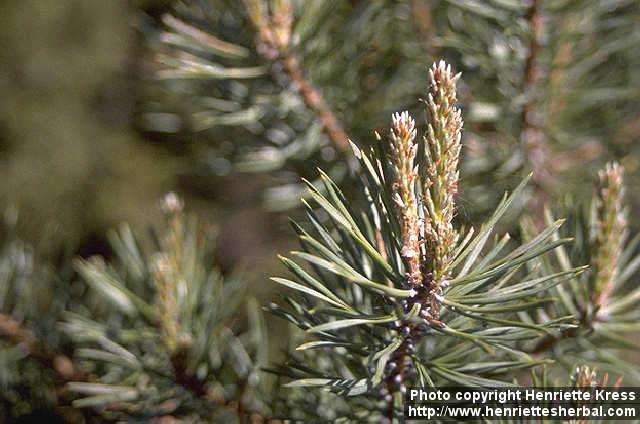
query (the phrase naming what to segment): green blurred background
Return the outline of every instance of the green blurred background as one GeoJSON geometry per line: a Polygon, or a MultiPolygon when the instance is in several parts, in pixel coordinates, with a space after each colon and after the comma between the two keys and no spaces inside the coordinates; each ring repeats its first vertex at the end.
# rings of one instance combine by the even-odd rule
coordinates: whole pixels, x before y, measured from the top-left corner
{"type": "Polygon", "coordinates": [[[80,246],[115,223],[125,219],[137,223],[146,220],[150,207],[162,191],[172,187],[178,161],[166,152],[145,142],[131,128],[135,102],[135,55],[138,45],[131,22],[135,8],[123,1],[67,0],[54,2],[30,1],[4,1],[0,18],[0,89],[2,96],[0,115],[1,163],[3,179],[0,187],[3,203],[14,203],[21,210],[23,232],[31,241],[64,240],[80,246]]]}
{"type": "MultiPolygon", "coordinates": [[[[178,146],[145,136],[136,126],[140,82],[145,77],[139,63],[144,47],[137,25],[143,17],[156,16],[165,10],[169,2],[162,0],[137,1],[63,0],[53,2],[37,0],[8,0],[2,2],[0,21],[0,199],[3,205],[13,205],[20,211],[19,230],[22,237],[43,252],[62,248],[69,254],[89,255],[98,254],[109,255],[105,232],[127,221],[139,235],[161,218],[156,205],[164,192],[175,190],[186,199],[188,208],[215,222],[226,222],[220,229],[220,260],[223,268],[247,265],[263,276],[274,265],[273,247],[287,244],[276,239],[276,227],[264,224],[270,217],[261,212],[258,188],[253,177],[195,177],[189,170],[191,164],[178,146]]],[[[287,225],[283,218],[278,225],[287,225]]]]}

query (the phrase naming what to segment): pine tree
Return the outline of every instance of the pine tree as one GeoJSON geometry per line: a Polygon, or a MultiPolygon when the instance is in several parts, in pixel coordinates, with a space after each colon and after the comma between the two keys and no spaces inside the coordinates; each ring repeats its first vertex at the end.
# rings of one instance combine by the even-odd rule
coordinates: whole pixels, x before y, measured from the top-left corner
{"type": "Polygon", "coordinates": [[[278,371],[293,378],[288,387],[326,387],[343,397],[344,407],[321,409],[327,413],[320,418],[373,421],[402,419],[402,404],[407,385],[431,387],[447,383],[485,387],[511,387],[520,370],[549,362],[546,358],[537,358],[527,353],[525,345],[537,338],[573,328],[570,314],[537,323],[519,318],[519,313],[534,310],[553,301],[548,291],[565,281],[579,276],[585,268],[581,266],[545,273],[529,265],[546,253],[566,244],[568,239],[555,237],[562,221],[555,221],[525,244],[509,248],[509,235],[498,237],[488,244],[497,223],[521,192],[528,178],[510,195],[503,198],[492,217],[477,230],[458,228],[454,221],[462,120],[456,105],[456,83],[459,77],[443,61],[431,68],[425,103],[429,122],[423,139],[417,138],[414,121],[407,112],[394,114],[388,141],[380,137],[368,154],[352,146],[363,171],[362,185],[370,208],[358,212],[326,174],[322,173],[323,192],[308,182],[310,194],[319,208],[331,218],[323,223],[316,209],[305,203],[312,231],[295,224],[303,250],[292,254],[298,262],[306,262],[312,269],[306,269],[292,259],[281,258],[295,279],[274,278],[275,282],[300,292],[300,296],[286,298],[292,312],[275,305],[270,309],[313,337],[295,349],[303,354],[295,355],[278,371]]]}
{"type": "Polygon", "coordinates": [[[47,408],[65,422],[263,422],[272,421],[403,422],[403,395],[409,386],[438,387],[449,384],[476,387],[616,386],[640,381],[636,365],[624,356],[638,348],[627,336],[638,332],[638,236],[633,237],[625,203],[624,167],[614,161],[602,168],[590,206],[579,192],[559,205],[553,201],[576,190],[564,173],[584,179],[593,169],[594,152],[615,156],[634,167],[633,149],[619,138],[637,139],[633,99],[637,91],[637,1],[539,1],[345,2],[266,0],[181,2],[158,23],[143,22],[156,77],[142,119],[148,129],[197,139],[203,143],[180,144],[196,161],[195,171],[222,174],[235,170],[263,172],[268,208],[291,209],[301,196],[304,216],[292,224],[302,248],[280,258],[290,275],[273,278],[282,300],[263,308],[291,325],[290,348],[283,362],[268,346],[273,339],[252,291],[238,275],[222,275],[215,264],[214,231],[183,211],[182,201],[172,192],[160,203],[166,221],[151,243],[142,243],[126,225],[109,234],[114,257],[73,260],[74,274],[40,257],[8,230],[0,256],[0,378],[3,418],[19,419],[47,408]],[[464,78],[442,60],[429,68],[426,88],[423,82],[426,65],[435,56],[447,57],[464,78]],[[369,135],[391,115],[390,129],[369,135]],[[577,158],[590,165],[575,168],[577,158]]]}

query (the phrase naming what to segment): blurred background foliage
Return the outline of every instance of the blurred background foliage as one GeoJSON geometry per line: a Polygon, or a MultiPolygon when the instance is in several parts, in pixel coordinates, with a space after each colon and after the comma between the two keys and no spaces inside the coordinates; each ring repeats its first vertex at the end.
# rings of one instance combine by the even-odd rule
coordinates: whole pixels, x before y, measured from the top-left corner
{"type": "Polygon", "coordinates": [[[0,125],[2,183],[0,190],[3,202],[15,204],[20,210],[22,230],[31,241],[64,242],[75,248],[91,245],[106,229],[125,219],[140,223],[147,220],[149,207],[171,184],[178,162],[165,152],[147,143],[130,128],[134,104],[136,35],[132,24],[135,8],[123,1],[106,2],[65,0],[60,2],[8,1],[3,3],[0,21],[1,88],[0,125]]]}
{"type": "MultiPolygon", "coordinates": [[[[165,0],[115,1],[110,2],[66,0],[54,3],[7,0],[0,18],[0,145],[2,149],[0,199],[20,210],[20,232],[30,243],[64,247],[80,254],[107,253],[104,232],[126,221],[139,231],[160,219],[154,206],[162,193],[176,188],[193,208],[221,222],[222,264],[226,266],[266,255],[291,242],[280,238],[287,221],[283,216],[267,227],[262,222],[275,216],[263,211],[265,195],[268,209],[285,209],[298,203],[300,177],[313,173],[317,165],[344,176],[344,165],[336,146],[327,142],[316,120],[278,68],[261,55],[254,29],[241,2],[212,1],[176,2],[165,0]],[[264,67],[262,76],[251,82],[230,79],[153,77],[168,66],[158,61],[159,54],[180,59],[184,47],[167,42],[167,34],[181,33],[166,17],[178,17],[183,22],[245,48],[249,56],[241,64],[264,67]],[[258,105],[259,114],[239,116],[240,121],[211,120],[218,108],[233,107],[233,90],[245,98],[237,100],[243,107],[258,105]],[[268,171],[259,178],[235,170],[268,171]],[[246,231],[234,231],[241,224],[246,231]]],[[[521,77],[527,58],[526,3],[506,2],[411,1],[311,2],[308,9],[295,8],[294,50],[306,76],[321,92],[350,137],[360,145],[373,141],[372,127],[383,133],[390,112],[404,108],[419,112],[424,83],[423,70],[436,57],[445,57],[466,75],[460,96],[466,123],[461,216],[485,210],[493,203],[492,196],[513,185],[526,165],[521,148],[521,106],[525,100],[521,77]]],[[[549,143],[555,150],[544,165],[564,171],[559,198],[572,194],[583,200],[591,196],[591,187],[584,184],[606,160],[616,156],[628,170],[631,202],[636,209],[638,117],[638,58],[637,3],[621,1],[611,3],[556,1],[546,3],[538,73],[544,77],[534,97],[554,138],[549,143]],[[577,69],[551,65],[564,60],[579,65],[577,69]],[[557,95],[563,85],[568,94],[557,95]]],[[[217,59],[206,52],[200,56],[205,64],[217,59]]]]}
{"type": "MultiPolygon", "coordinates": [[[[141,233],[160,218],[156,204],[166,191],[182,188],[191,208],[224,221],[232,228],[241,224],[251,231],[222,233],[224,264],[236,263],[263,244],[272,242],[272,237],[261,223],[263,219],[260,210],[252,199],[256,196],[251,179],[200,179],[196,176],[184,177],[194,166],[183,147],[164,143],[137,130],[136,118],[140,89],[140,60],[144,42],[136,28],[142,17],[155,16],[169,6],[167,1],[121,1],[67,0],[52,2],[10,0],[3,3],[0,19],[0,126],[1,169],[0,198],[4,205],[14,205],[19,211],[19,234],[42,251],[62,249],[86,256],[97,253],[109,254],[105,236],[107,230],[125,222],[141,233]]],[[[264,253],[272,253],[271,246],[264,253]]]]}

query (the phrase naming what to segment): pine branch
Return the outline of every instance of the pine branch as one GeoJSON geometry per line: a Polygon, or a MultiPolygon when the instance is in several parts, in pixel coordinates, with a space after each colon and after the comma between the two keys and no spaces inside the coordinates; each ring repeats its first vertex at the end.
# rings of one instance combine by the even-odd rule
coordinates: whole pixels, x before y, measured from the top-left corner
{"type": "Polygon", "coordinates": [[[476,233],[471,228],[460,241],[453,220],[455,215],[462,120],[455,103],[457,77],[443,61],[430,68],[427,102],[428,126],[424,138],[415,142],[415,124],[407,112],[392,115],[389,143],[376,136],[377,143],[368,154],[353,144],[354,154],[359,161],[368,208],[358,211],[327,175],[321,172],[322,190],[307,181],[312,199],[331,218],[324,221],[309,203],[304,202],[314,232],[295,224],[303,250],[291,252],[297,259],[307,262],[313,271],[308,271],[289,258],[281,258],[295,279],[273,278],[276,283],[299,292],[299,298],[285,297],[293,312],[271,304],[271,311],[316,338],[297,347],[303,357],[293,359],[278,372],[293,379],[286,387],[325,387],[339,394],[347,405],[352,404],[354,414],[342,417],[392,421],[399,415],[402,396],[408,384],[432,385],[441,382],[477,386],[500,386],[513,384],[494,378],[505,371],[546,363],[537,359],[512,359],[520,340],[538,340],[539,336],[567,326],[565,317],[539,324],[518,320],[515,314],[553,302],[553,297],[536,297],[565,280],[577,277],[585,268],[571,268],[539,275],[536,266],[520,266],[565,243],[568,239],[552,238],[563,221],[555,221],[530,241],[506,254],[501,252],[509,241],[509,235],[496,239],[491,247],[486,245],[495,225],[525,186],[527,179],[497,205],[494,213],[476,233]],[[483,366],[488,353],[502,359],[483,366]]]}
{"type": "Polygon", "coordinates": [[[235,399],[231,400],[226,399],[217,392],[206,387],[205,383],[190,371],[186,365],[190,353],[187,347],[182,347],[173,353],[170,359],[174,382],[188,391],[193,394],[196,398],[200,398],[209,404],[224,408],[239,419],[243,419],[248,418],[252,424],[265,423],[276,423],[279,421],[268,419],[255,411],[247,410],[242,401],[243,397],[242,389],[235,399]]]}
{"type": "MultiPolygon", "coordinates": [[[[577,247],[578,257],[588,257],[592,269],[579,280],[566,287],[571,297],[564,291],[559,293],[563,300],[556,314],[572,314],[576,321],[575,325],[563,329],[555,334],[550,334],[540,339],[530,351],[537,354],[550,353],[560,359],[570,353],[589,361],[594,361],[618,368],[627,366],[622,358],[612,355],[604,355],[599,352],[600,346],[607,346],[603,349],[639,349],[623,335],[638,330],[636,309],[640,296],[640,289],[625,290],[622,285],[633,274],[640,264],[640,257],[632,258],[636,245],[632,242],[629,247],[625,245],[628,233],[626,211],[623,204],[624,191],[623,170],[619,163],[609,163],[599,173],[598,187],[592,203],[591,214],[588,222],[578,222],[584,234],[591,232],[590,238],[583,238],[577,247]],[[584,343],[593,345],[593,351],[584,356],[584,343]],[[583,254],[579,249],[587,249],[583,254]]],[[[557,253],[562,266],[568,266],[574,258],[570,258],[562,249],[557,253]]],[[[636,374],[630,378],[640,379],[640,375],[636,374]]]]}
{"type": "Polygon", "coordinates": [[[19,346],[31,357],[40,363],[45,367],[55,372],[62,381],[86,380],[88,376],[78,368],[70,358],[62,353],[53,351],[41,344],[31,331],[25,328],[17,321],[7,314],[0,313],[0,333],[6,337],[13,343],[19,346]]]}
{"type": "MultiPolygon", "coordinates": [[[[396,175],[394,200],[398,209],[403,243],[401,253],[408,265],[407,284],[417,290],[417,296],[406,303],[405,310],[412,310],[416,304],[422,309],[419,313],[431,324],[439,326],[441,287],[448,276],[458,236],[452,225],[459,177],[458,168],[462,123],[460,111],[456,107],[456,82],[459,76],[452,73],[450,66],[442,61],[429,69],[429,83],[426,104],[429,125],[424,140],[424,159],[421,173],[414,163],[418,150],[418,144],[413,142],[416,133],[413,119],[406,112],[394,115],[391,132],[391,151],[396,175]],[[425,199],[419,203],[415,191],[416,184],[421,184],[425,199]],[[424,250],[419,247],[419,237],[423,239],[424,250]],[[419,206],[423,212],[423,219],[419,220],[419,206]]],[[[405,392],[404,380],[415,371],[410,364],[410,355],[414,353],[414,343],[420,339],[421,327],[404,320],[398,324],[400,333],[406,336],[394,356],[392,363],[398,365],[387,378],[387,390],[405,392]]],[[[393,399],[388,399],[387,418],[392,421],[394,412],[393,399]]]]}
{"type": "MultiPolygon", "coordinates": [[[[43,346],[33,334],[10,316],[0,313],[0,333],[6,337],[13,343],[23,349],[28,356],[38,362],[45,368],[55,372],[60,382],[55,391],[56,403],[55,408],[58,416],[71,424],[76,424],[85,420],[81,416],[99,417],[99,415],[85,410],[80,413],[81,409],[72,407],[73,403],[69,399],[70,393],[68,383],[92,383],[95,379],[76,365],[72,359],[64,354],[43,346]]],[[[176,372],[176,382],[182,385],[186,388],[218,405],[233,408],[228,402],[221,401],[210,394],[202,392],[191,385],[183,384],[183,376],[176,372]]],[[[112,402],[103,406],[106,411],[122,411],[127,409],[117,402],[112,402]]]]}
{"type": "MultiPolygon", "coordinates": [[[[390,31],[399,39],[410,39],[415,26],[407,12],[407,4],[390,2],[320,2],[304,3],[274,0],[248,0],[241,2],[214,0],[210,2],[183,2],[175,7],[175,18],[165,15],[161,31],[152,31],[149,37],[158,78],[163,86],[147,105],[143,125],[151,130],[174,133],[193,130],[216,155],[234,166],[216,173],[239,172],[268,172],[275,177],[265,188],[266,207],[271,210],[285,210],[296,206],[304,188],[299,182],[301,177],[309,179],[318,164],[337,181],[348,178],[351,163],[341,160],[350,153],[348,139],[363,139],[381,111],[393,110],[402,98],[416,98],[420,90],[407,82],[414,72],[422,72],[428,60],[420,43],[397,43],[383,33],[390,31]],[[226,128],[245,141],[228,146],[223,142],[221,128],[226,128]],[[164,125],[167,109],[171,110],[175,125],[170,128],[164,125]],[[388,64],[400,62],[404,66],[391,68],[388,64]],[[287,166],[290,172],[279,172],[287,166]],[[186,90],[194,96],[185,96],[186,90]]],[[[204,163],[202,143],[191,145],[196,161],[204,163]]]]}
{"type": "Polygon", "coordinates": [[[190,370],[188,365],[189,359],[192,355],[191,348],[192,340],[184,334],[180,326],[179,318],[180,313],[177,301],[179,290],[177,285],[182,279],[184,259],[184,237],[185,233],[183,213],[183,202],[175,193],[171,192],[164,197],[161,208],[167,219],[168,230],[162,243],[163,251],[155,256],[152,270],[157,292],[156,306],[158,310],[159,324],[162,330],[163,340],[170,355],[170,360],[174,382],[193,394],[196,398],[200,398],[213,405],[225,408],[239,418],[250,416],[252,423],[265,422],[264,418],[258,413],[245,410],[242,399],[242,392],[233,400],[228,400],[223,396],[215,391],[208,388],[203,380],[199,378],[190,370]]]}
{"type": "Polygon", "coordinates": [[[90,345],[76,351],[77,355],[91,362],[97,375],[95,383],[74,382],[69,385],[70,390],[85,396],[74,401],[75,407],[103,407],[110,411],[115,400],[128,408],[117,410],[118,414],[129,419],[162,414],[181,416],[196,415],[206,420],[235,419],[266,422],[265,413],[269,413],[268,398],[262,391],[265,387],[257,371],[266,361],[263,323],[254,300],[248,300],[249,319],[247,332],[235,331],[239,303],[247,300],[242,291],[243,286],[239,280],[223,284],[223,278],[213,263],[212,233],[208,227],[200,225],[195,217],[183,213],[183,202],[173,193],[168,193],[160,205],[166,219],[165,226],[156,239],[159,243],[158,250],[148,257],[140,252],[131,232],[126,228],[110,236],[120,266],[115,268],[96,257],[77,261],[77,272],[115,308],[109,312],[121,326],[114,330],[107,326],[103,315],[96,321],[70,313],[62,327],[75,342],[90,345]],[[141,388],[135,383],[144,374],[149,388],[141,388]]]}
{"type": "Polygon", "coordinates": [[[542,212],[549,201],[549,191],[554,183],[549,164],[551,163],[545,135],[540,120],[542,118],[536,106],[537,102],[536,90],[541,72],[537,63],[541,48],[540,41],[542,34],[542,0],[531,0],[526,10],[524,17],[529,29],[529,38],[528,51],[523,70],[522,90],[525,96],[525,101],[520,116],[521,127],[520,132],[520,138],[526,153],[527,161],[533,173],[533,179],[536,184],[536,191],[532,201],[536,206],[537,216],[542,216],[542,212]]]}
{"type": "Polygon", "coordinates": [[[530,209],[538,218],[536,223],[541,224],[544,208],[554,196],[568,194],[588,197],[589,193],[572,183],[587,178],[593,161],[608,151],[620,156],[623,137],[616,137],[620,124],[632,121],[634,109],[627,100],[634,96],[636,84],[624,70],[634,62],[628,50],[637,47],[640,39],[632,28],[639,7],[622,1],[607,6],[603,4],[569,3],[561,5],[541,0],[512,3],[448,1],[448,7],[456,9],[462,18],[453,22],[436,19],[438,41],[452,57],[461,56],[457,67],[466,71],[466,84],[471,89],[463,92],[462,102],[470,110],[465,120],[470,124],[466,144],[479,147],[469,150],[466,178],[483,200],[475,210],[480,213],[490,209],[493,201],[485,183],[476,183],[482,174],[482,181],[506,182],[523,170],[532,171],[535,184],[530,209]],[[569,174],[572,178],[559,185],[561,174],[569,174]]]}
{"type": "Polygon", "coordinates": [[[308,108],[316,115],[326,134],[337,149],[344,152],[349,150],[349,139],[338,119],[324,99],[321,93],[305,76],[300,66],[300,62],[291,48],[291,36],[293,16],[293,9],[289,0],[284,0],[273,2],[272,9],[270,14],[265,0],[245,0],[249,14],[258,31],[258,51],[268,60],[281,63],[284,71],[300,94],[308,108]]]}

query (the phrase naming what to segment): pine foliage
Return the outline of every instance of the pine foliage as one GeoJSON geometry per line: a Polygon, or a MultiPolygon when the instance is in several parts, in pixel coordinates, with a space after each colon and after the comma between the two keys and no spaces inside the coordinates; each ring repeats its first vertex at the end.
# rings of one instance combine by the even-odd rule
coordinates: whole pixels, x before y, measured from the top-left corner
{"type": "MultiPolygon", "coordinates": [[[[560,315],[573,315],[575,326],[541,338],[532,348],[534,353],[547,355],[571,371],[576,363],[590,363],[611,374],[624,376],[626,385],[636,382],[640,376],[637,371],[637,366],[625,360],[625,352],[637,352],[638,347],[631,337],[637,330],[639,293],[637,285],[632,278],[640,265],[640,258],[637,254],[638,236],[627,242],[628,232],[624,197],[623,168],[617,163],[609,163],[599,173],[597,188],[588,214],[574,213],[570,227],[578,239],[571,249],[561,246],[557,248],[551,258],[540,261],[539,265],[543,270],[557,269],[566,270],[579,261],[589,264],[589,270],[566,284],[556,287],[551,294],[558,299],[551,307],[540,311],[532,316],[522,316],[526,320],[532,322],[543,322],[560,315]]],[[[551,213],[547,211],[547,220],[551,220],[551,213]]],[[[525,228],[533,226],[529,223],[525,228]]]]}
{"type": "MultiPolygon", "coordinates": [[[[262,172],[268,208],[283,210],[302,203],[301,218],[291,222],[301,247],[280,259],[289,274],[271,279],[281,298],[263,308],[289,325],[288,351],[273,355],[278,339],[268,329],[259,304],[238,274],[223,276],[215,263],[214,230],[183,210],[183,202],[172,192],[160,203],[166,221],[148,244],[140,241],[126,225],[108,235],[114,258],[79,258],[72,262],[75,272],[38,260],[11,230],[6,231],[0,253],[0,383],[3,417],[23,418],[42,406],[68,422],[265,422],[270,421],[403,422],[403,398],[407,387],[616,386],[640,382],[637,366],[629,357],[639,349],[630,336],[640,331],[639,244],[626,204],[633,186],[620,163],[611,161],[600,171],[591,203],[584,201],[584,176],[594,169],[598,155],[622,157],[626,168],[638,169],[629,141],[637,137],[638,54],[638,2],[625,0],[551,1],[380,1],[211,0],[179,2],[157,22],[141,23],[149,45],[148,58],[156,80],[149,85],[141,123],[150,131],[195,139],[184,147],[197,160],[192,172],[224,175],[232,170],[262,172]],[[428,68],[427,84],[420,84],[432,56],[447,57],[428,68]],[[552,201],[576,190],[560,207],[552,201]],[[389,129],[374,132],[390,114],[389,129]],[[581,177],[577,188],[565,174],[581,177]]],[[[7,210],[8,229],[15,225],[13,213],[7,210]]]]}
{"type": "MultiPolygon", "coordinates": [[[[479,2],[449,1],[453,6],[448,19],[436,20],[444,25],[437,30],[439,43],[464,73],[470,89],[467,100],[473,125],[469,127],[469,150],[466,176],[503,184],[526,169],[534,172],[537,211],[541,216],[543,208],[555,195],[570,193],[585,201],[590,197],[589,187],[579,183],[597,171],[605,163],[597,161],[599,157],[621,156],[629,154],[628,138],[637,139],[639,134],[622,130],[633,125],[636,107],[632,99],[640,86],[632,71],[637,64],[637,55],[640,39],[634,20],[640,15],[639,3],[627,1],[551,1],[534,0],[525,2],[479,2]]],[[[470,195],[488,200],[475,204],[476,208],[492,208],[494,197],[486,185],[475,185],[470,195]]]]}
{"type": "Polygon", "coordinates": [[[157,236],[158,244],[157,251],[150,255],[142,252],[127,226],[109,235],[117,260],[112,266],[99,257],[76,261],[76,269],[87,284],[95,290],[106,305],[95,305],[100,314],[67,314],[61,328],[75,343],[74,357],[91,376],[81,381],[70,381],[66,388],[77,395],[72,404],[78,408],[98,409],[108,420],[146,420],[168,416],[188,422],[232,422],[240,418],[263,414],[270,409],[262,400],[269,391],[269,377],[259,373],[259,368],[267,364],[268,345],[265,326],[257,301],[249,298],[241,281],[234,278],[224,279],[213,263],[212,230],[183,212],[181,200],[172,192],[163,201],[162,208],[166,216],[166,226],[157,236]],[[246,314],[237,312],[246,308],[246,314]]]}
{"type": "Polygon", "coordinates": [[[183,146],[192,151],[200,172],[221,175],[233,170],[266,173],[265,197],[267,208],[281,210],[297,206],[299,197],[306,192],[299,177],[312,178],[318,164],[335,179],[342,180],[349,172],[345,159],[350,153],[348,138],[356,134],[365,134],[403,102],[417,98],[416,86],[410,82],[429,64],[420,42],[411,35],[415,29],[409,18],[411,11],[408,4],[388,2],[265,1],[261,0],[178,3],[172,12],[162,16],[160,24],[146,27],[150,49],[150,67],[157,79],[149,84],[149,99],[142,117],[143,126],[153,132],[180,135],[194,141],[183,146]]]}
{"type": "Polygon", "coordinates": [[[373,420],[400,418],[405,387],[450,384],[492,387],[511,386],[518,370],[545,363],[546,359],[533,357],[522,346],[538,337],[571,328],[570,314],[538,323],[521,320],[517,313],[534,310],[554,300],[547,292],[564,281],[578,276],[585,269],[580,266],[543,274],[529,264],[569,240],[554,237],[562,221],[553,222],[524,245],[509,247],[509,236],[495,236],[495,226],[522,191],[527,179],[498,205],[493,216],[476,231],[458,229],[453,221],[458,177],[458,159],[462,119],[455,105],[457,77],[443,61],[431,68],[426,103],[429,119],[425,137],[416,139],[413,119],[405,112],[393,116],[389,141],[379,138],[369,153],[352,146],[363,171],[363,187],[371,209],[358,213],[326,174],[322,173],[323,191],[308,182],[311,198],[329,220],[323,223],[316,209],[305,203],[311,227],[308,231],[296,224],[302,248],[283,260],[294,279],[273,278],[275,282],[300,292],[299,296],[286,297],[291,311],[272,305],[272,311],[306,331],[310,339],[296,348],[302,354],[294,356],[280,371],[294,378],[289,387],[325,387],[357,403],[342,419],[373,420]]]}
{"type": "Polygon", "coordinates": [[[320,166],[339,183],[347,175],[344,158],[350,157],[346,138],[366,140],[371,128],[378,128],[383,118],[400,107],[418,113],[417,98],[423,94],[416,84],[429,62],[443,56],[466,75],[460,98],[467,120],[465,143],[468,147],[463,173],[467,196],[475,200],[467,214],[486,217],[499,200],[499,194],[525,173],[532,171],[539,213],[558,194],[577,193],[586,201],[590,194],[579,182],[599,168],[598,157],[622,156],[636,169],[631,140],[638,139],[636,99],[640,84],[635,74],[640,40],[635,22],[640,14],[638,3],[626,0],[606,1],[449,1],[309,2],[253,0],[242,2],[179,3],[174,14],[163,17],[162,32],[150,38],[162,89],[150,104],[148,129],[162,131],[162,122],[182,122],[172,129],[200,142],[193,155],[211,173],[225,173],[232,169],[268,172],[265,196],[271,209],[293,207],[304,192],[298,184],[299,177],[312,179],[314,166],[320,166]]]}
{"type": "Polygon", "coordinates": [[[7,421],[11,419],[28,420],[38,420],[39,414],[46,415],[47,411],[54,410],[56,414],[71,421],[83,418],[83,414],[72,409],[65,388],[66,382],[84,375],[68,355],[69,341],[57,328],[64,311],[73,309],[79,298],[76,287],[68,283],[68,265],[55,266],[34,252],[33,247],[20,239],[16,233],[18,214],[15,208],[9,207],[4,211],[2,225],[2,244],[0,254],[0,420],[7,421]]]}

